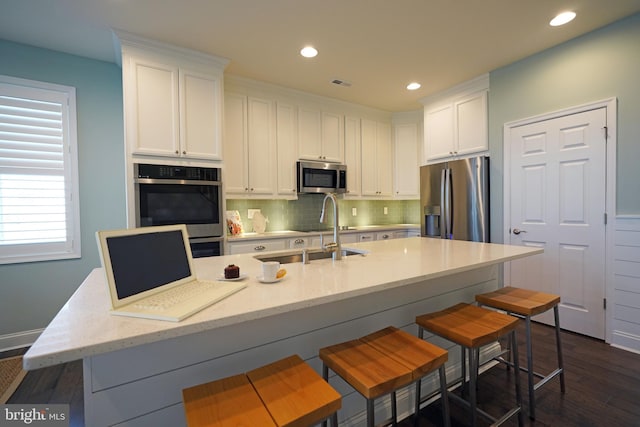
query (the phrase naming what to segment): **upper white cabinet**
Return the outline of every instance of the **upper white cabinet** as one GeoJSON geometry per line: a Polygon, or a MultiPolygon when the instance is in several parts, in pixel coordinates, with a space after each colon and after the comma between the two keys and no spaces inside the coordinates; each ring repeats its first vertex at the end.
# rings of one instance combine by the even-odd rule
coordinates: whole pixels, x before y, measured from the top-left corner
{"type": "Polygon", "coordinates": [[[391,125],[388,123],[379,122],[367,119],[361,119],[361,190],[363,196],[391,196],[393,188],[392,184],[393,180],[392,167],[393,169],[393,153],[391,141],[391,125]]]}
{"type": "Polygon", "coordinates": [[[444,95],[430,97],[422,102],[425,104],[424,115],[424,158],[423,163],[438,161],[480,153],[488,151],[488,119],[487,108],[488,76],[483,76],[447,91],[444,95]]]}
{"type": "Polygon", "coordinates": [[[395,177],[394,182],[394,195],[396,198],[409,199],[419,199],[419,128],[418,123],[403,123],[394,125],[394,173],[395,177]]]}
{"type": "Polygon", "coordinates": [[[226,193],[242,197],[252,197],[271,196],[274,192],[275,168],[275,152],[273,139],[273,101],[231,93],[226,93],[225,98],[225,175],[226,193]]]}
{"type": "Polygon", "coordinates": [[[276,135],[277,157],[277,194],[286,198],[297,198],[297,179],[296,175],[297,147],[297,141],[296,137],[297,123],[296,107],[294,105],[285,103],[277,103],[276,110],[276,135]]]}
{"type": "Polygon", "coordinates": [[[299,159],[342,163],[344,159],[343,115],[324,111],[311,107],[303,106],[299,106],[298,111],[298,137],[299,159]]]}
{"type": "Polygon", "coordinates": [[[353,197],[361,195],[361,129],[360,118],[345,116],[345,163],[347,166],[347,188],[346,197],[353,197]]]}
{"type": "Polygon", "coordinates": [[[165,45],[126,34],[119,34],[122,50],[122,59],[126,144],[129,154],[136,155],[211,160],[222,160],[222,110],[223,70],[227,61],[216,57],[165,45]]]}

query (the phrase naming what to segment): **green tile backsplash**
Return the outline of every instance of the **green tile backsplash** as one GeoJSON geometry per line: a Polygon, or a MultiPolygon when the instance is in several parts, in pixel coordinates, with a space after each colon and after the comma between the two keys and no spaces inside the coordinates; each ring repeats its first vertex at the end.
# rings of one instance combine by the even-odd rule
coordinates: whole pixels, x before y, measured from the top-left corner
{"type": "MultiPolygon", "coordinates": [[[[333,224],[332,212],[328,215],[328,223],[323,225],[319,221],[324,195],[318,194],[300,194],[298,200],[261,200],[227,199],[226,204],[227,210],[238,210],[241,216],[245,232],[253,231],[252,221],[248,219],[248,209],[260,209],[262,214],[269,220],[265,231],[295,230],[306,231],[324,228],[330,229],[333,224]]],[[[339,222],[341,226],[354,226],[419,223],[419,200],[361,200],[339,199],[339,222]],[[352,216],[352,208],[356,208],[357,216],[352,216]],[[384,207],[387,207],[387,215],[384,214],[384,207]]]]}

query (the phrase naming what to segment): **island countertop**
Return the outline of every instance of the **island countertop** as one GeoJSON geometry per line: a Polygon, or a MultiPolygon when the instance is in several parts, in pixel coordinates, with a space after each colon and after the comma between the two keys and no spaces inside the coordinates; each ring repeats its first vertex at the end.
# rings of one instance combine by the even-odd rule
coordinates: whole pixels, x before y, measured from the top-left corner
{"type": "Polygon", "coordinates": [[[246,288],[180,322],[170,322],[109,315],[110,303],[103,269],[97,268],[92,271],[24,356],[24,367],[29,370],[50,366],[100,354],[186,335],[329,303],[500,263],[523,257],[542,253],[543,249],[507,245],[414,237],[410,238],[349,244],[349,248],[367,251],[367,255],[353,255],[338,261],[328,259],[312,261],[305,265],[301,263],[283,264],[288,273],[283,280],[274,284],[262,284],[256,278],[261,272],[261,263],[250,254],[233,255],[195,259],[197,277],[207,280],[220,279],[225,265],[232,264],[240,266],[242,274],[248,275],[246,288]]]}

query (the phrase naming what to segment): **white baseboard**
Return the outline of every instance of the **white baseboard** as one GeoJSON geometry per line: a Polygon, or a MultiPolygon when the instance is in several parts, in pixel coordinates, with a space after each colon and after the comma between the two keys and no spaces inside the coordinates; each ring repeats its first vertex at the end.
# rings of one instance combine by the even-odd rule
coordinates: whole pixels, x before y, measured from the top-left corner
{"type": "Polygon", "coordinates": [[[640,336],[639,336],[621,331],[613,331],[613,338],[611,342],[611,346],[635,353],[640,354],[640,336]]]}
{"type": "Polygon", "coordinates": [[[0,352],[3,351],[13,350],[14,349],[27,347],[34,343],[39,336],[45,329],[37,329],[35,330],[25,331],[12,334],[0,335],[0,352]]]}

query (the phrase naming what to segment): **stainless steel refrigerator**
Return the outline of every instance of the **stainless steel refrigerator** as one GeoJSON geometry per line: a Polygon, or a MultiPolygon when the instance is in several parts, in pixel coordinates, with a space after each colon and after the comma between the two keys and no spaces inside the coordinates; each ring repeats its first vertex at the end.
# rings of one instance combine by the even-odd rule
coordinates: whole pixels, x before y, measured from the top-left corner
{"type": "Polygon", "coordinates": [[[489,157],[476,157],[423,166],[420,168],[421,218],[421,234],[425,236],[461,240],[489,242],[489,157]]]}

